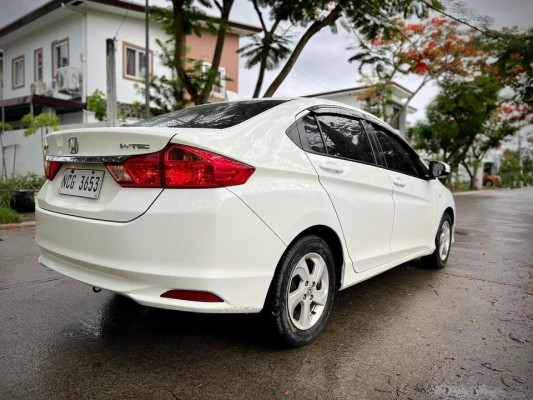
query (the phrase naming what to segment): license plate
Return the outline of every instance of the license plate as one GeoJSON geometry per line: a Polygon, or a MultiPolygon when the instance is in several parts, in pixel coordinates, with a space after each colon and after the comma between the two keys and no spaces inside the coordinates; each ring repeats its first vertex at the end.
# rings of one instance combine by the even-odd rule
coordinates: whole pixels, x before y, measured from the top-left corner
{"type": "Polygon", "coordinates": [[[62,178],[59,188],[59,192],[60,194],[97,199],[99,196],[104,176],[104,171],[100,170],[78,169],[68,169],[62,178]]]}

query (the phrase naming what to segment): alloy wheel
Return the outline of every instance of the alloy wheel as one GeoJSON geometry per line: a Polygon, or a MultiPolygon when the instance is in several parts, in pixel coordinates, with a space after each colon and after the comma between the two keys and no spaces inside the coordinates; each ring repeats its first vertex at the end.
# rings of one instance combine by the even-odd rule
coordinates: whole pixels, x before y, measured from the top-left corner
{"type": "Polygon", "coordinates": [[[329,285],[329,275],[326,263],[322,256],[316,253],[310,253],[302,257],[295,267],[291,275],[289,282],[289,288],[287,298],[287,310],[290,320],[295,327],[300,330],[307,330],[314,326],[320,318],[328,301],[329,285]]]}

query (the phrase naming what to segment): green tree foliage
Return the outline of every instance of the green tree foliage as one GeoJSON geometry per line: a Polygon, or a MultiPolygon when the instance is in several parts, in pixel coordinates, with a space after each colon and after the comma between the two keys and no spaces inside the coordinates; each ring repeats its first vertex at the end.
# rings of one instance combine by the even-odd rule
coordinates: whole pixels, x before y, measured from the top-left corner
{"type": "MultiPolygon", "coordinates": [[[[434,0],[429,2],[422,0],[374,0],[370,2],[365,0],[256,0],[253,6],[269,9],[270,19],[274,22],[268,27],[260,10],[263,33],[253,38],[250,45],[241,50],[248,58],[247,66],[259,65],[259,74],[254,95],[259,96],[264,77],[264,71],[285,62],[279,73],[264,93],[264,97],[271,97],[287,77],[305,47],[311,38],[325,27],[330,27],[335,31],[337,21],[343,16],[350,25],[358,29],[370,38],[380,35],[389,36],[394,29],[390,21],[391,15],[401,14],[405,17],[426,15],[428,5],[438,9],[442,8],[441,2],[434,0]],[[290,37],[277,30],[281,22],[301,26],[305,28],[293,48],[289,49],[290,37]]],[[[172,8],[152,7],[151,12],[153,19],[161,23],[164,31],[173,38],[174,52],[174,69],[193,104],[202,104],[208,101],[212,88],[216,81],[226,33],[229,29],[228,19],[234,0],[197,0],[172,0],[172,8]],[[217,38],[210,69],[205,73],[199,73],[197,66],[198,60],[191,60],[186,57],[185,39],[187,35],[201,36],[203,22],[217,38]],[[219,18],[208,18],[198,5],[209,7],[213,5],[221,12],[219,18]]]]}
{"type": "Polygon", "coordinates": [[[25,130],[24,135],[26,136],[30,136],[36,133],[40,129],[41,133],[49,133],[49,128],[50,128],[56,131],[59,129],[59,120],[56,114],[50,113],[42,113],[36,116],[31,113],[24,115],[21,121],[26,124],[29,124],[28,128],[25,130]]]}
{"type": "Polygon", "coordinates": [[[249,43],[238,50],[238,52],[247,59],[245,66],[247,68],[252,68],[258,65],[259,71],[257,80],[253,95],[254,98],[259,97],[266,70],[275,70],[291,53],[290,45],[292,36],[288,33],[288,29],[282,29],[279,24],[288,18],[286,10],[290,2],[285,1],[271,9],[272,24],[268,28],[263,9],[266,8],[273,2],[266,0],[252,0],[253,5],[261,24],[262,30],[261,34],[257,34],[251,35],[249,43]]]}
{"type": "Polygon", "coordinates": [[[307,27],[297,42],[285,64],[264,94],[265,98],[273,95],[288,75],[303,50],[311,38],[325,27],[330,27],[335,30],[337,21],[343,16],[346,25],[353,29],[357,30],[366,37],[373,39],[378,37],[389,38],[397,31],[397,26],[390,20],[393,16],[402,14],[405,19],[414,16],[422,17],[427,15],[428,4],[437,9],[442,9],[441,2],[434,0],[429,2],[417,0],[376,0],[372,1],[360,0],[351,1],[347,0],[332,1],[328,0],[300,0],[290,1],[277,0],[269,2],[275,15],[277,7],[281,7],[286,14],[289,21],[307,27]]]}
{"type": "Polygon", "coordinates": [[[527,156],[523,158],[522,163],[522,179],[526,184],[531,185],[533,182],[533,158],[529,156],[527,156]]]}
{"type": "Polygon", "coordinates": [[[366,101],[373,110],[377,109],[379,116],[393,125],[401,113],[406,110],[410,102],[428,82],[434,81],[438,83],[458,77],[469,77],[480,69],[476,66],[490,55],[477,40],[479,33],[460,29],[459,23],[448,18],[431,16],[418,22],[409,23],[400,17],[390,20],[396,29],[386,36],[369,37],[358,31],[359,42],[353,47],[357,52],[348,60],[357,64],[359,71],[367,85],[367,89],[360,95],[360,99],[366,101]],[[387,114],[387,106],[392,103],[390,89],[390,83],[396,78],[407,76],[419,76],[418,85],[403,105],[400,112],[387,114]]]}
{"type": "Polygon", "coordinates": [[[100,121],[105,121],[107,113],[107,108],[106,99],[104,94],[101,90],[97,89],[90,96],[87,100],[87,106],[88,110],[95,113],[95,118],[100,121]]]}
{"type": "MultiPolygon", "coordinates": [[[[95,118],[99,121],[103,121],[107,120],[107,102],[106,98],[104,94],[101,90],[97,89],[90,96],[87,101],[87,106],[88,110],[95,113],[95,118]]],[[[117,115],[117,119],[124,121],[127,115],[118,110],[117,115]]]]}
{"type": "Polygon", "coordinates": [[[37,116],[35,116],[31,113],[24,115],[20,122],[22,122],[29,125],[23,134],[26,136],[30,136],[34,134],[38,131],[40,131],[41,141],[41,148],[43,152],[43,159],[44,157],[45,135],[49,133],[49,129],[53,129],[56,132],[59,128],[59,122],[58,118],[55,114],[51,113],[42,113],[37,116]]]}
{"type": "Polygon", "coordinates": [[[13,129],[11,125],[9,123],[1,122],[0,123],[0,134],[1,136],[4,131],[9,131],[13,129]]]}
{"type": "MultiPolygon", "coordinates": [[[[181,80],[179,80],[174,72],[170,77],[163,75],[153,75],[150,84],[150,102],[156,105],[157,109],[151,111],[151,115],[155,115],[181,109],[190,104],[190,100],[186,95],[186,91],[181,80]]],[[[174,70],[174,49],[172,40],[168,40],[164,42],[159,39],[155,39],[160,48],[160,52],[158,52],[158,57],[162,65],[170,70],[174,70]]],[[[190,77],[202,77],[201,70],[201,64],[196,63],[194,68],[189,68],[190,77]]],[[[144,96],[146,89],[144,85],[135,85],[139,92],[144,96]]],[[[198,86],[201,84],[198,81],[198,86]]],[[[144,104],[139,106],[144,107],[144,104]]]]}
{"type": "Polygon", "coordinates": [[[450,163],[452,170],[456,170],[459,164],[463,161],[474,142],[484,130],[493,114],[498,108],[498,95],[501,89],[501,84],[496,77],[478,76],[468,81],[451,81],[443,83],[440,93],[427,109],[427,122],[419,122],[411,131],[415,141],[415,147],[425,150],[432,154],[441,156],[444,162],[450,163]]]}
{"type": "Polygon", "coordinates": [[[515,152],[510,151],[506,151],[500,167],[500,174],[502,178],[502,185],[505,187],[509,187],[511,188],[519,186],[521,175],[521,169],[520,162],[515,152]]]}
{"type": "Polygon", "coordinates": [[[516,28],[505,28],[500,31],[490,31],[484,39],[491,47],[496,60],[492,64],[493,68],[490,72],[502,78],[506,85],[512,87],[520,101],[529,107],[528,113],[533,113],[533,27],[525,32],[521,32],[516,28]]]}
{"type": "Polygon", "coordinates": [[[174,44],[173,68],[191,100],[195,104],[203,104],[207,102],[217,79],[226,33],[229,29],[229,16],[234,0],[216,0],[212,2],[205,0],[172,0],[172,8],[152,7],[151,12],[152,18],[161,23],[164,31],[173,38],[174,44]],[[202,36],[202,23],[206,24],[207,30],[217,38],[210,68],[204,73],[199,66],[203,60],[193,60],[187,59],[185,42],[186,36],[191,35],[202,36]],[[220,17],[216,18],[209,18],[197,5],[208,7],[214,6],[219,9],[220,17]]]}

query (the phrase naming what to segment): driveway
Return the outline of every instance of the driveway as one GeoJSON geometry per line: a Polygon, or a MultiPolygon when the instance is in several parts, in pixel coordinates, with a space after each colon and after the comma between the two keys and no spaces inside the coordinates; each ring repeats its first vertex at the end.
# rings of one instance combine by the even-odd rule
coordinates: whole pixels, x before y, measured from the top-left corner
{"type": "Polygon", "coordinates": [[[38,265],[33,229],[1,230],[0,236],[0,399],[34,398],[45,399],[79,398],[84,399],[443,399],[532,399],[533,392],[533,189],[489,191],[455,196],[458,209],[456,239],[447,267],[443,270],[427,270],[417,262],[410,262],[340,293],[327,326],[317,340],[307,347],[291,350],[277,348],[269,338],[259,315],[200,315],[147,308],[105,291],[95,295],[90,287],[63,277],[38,265]]]}

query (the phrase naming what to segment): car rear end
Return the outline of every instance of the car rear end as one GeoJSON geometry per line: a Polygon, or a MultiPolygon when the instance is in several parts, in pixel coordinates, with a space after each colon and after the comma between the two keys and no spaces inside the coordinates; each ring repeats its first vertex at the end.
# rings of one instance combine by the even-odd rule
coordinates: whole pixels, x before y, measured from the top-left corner
{"type": "Polygon", "coordinates": [[[286,246],[271,229],[244,203],[228,189],[252,180],[256,168],[237,159],[201,147],[202,138],[211,137],[228,142],[240,137],[238,126],[221,129],[170,127],[101,128],[58,132],[47,136],[46,167],[48,180],[38,194],[36,209],[36,241],[39,247],[41,264],[84,283],[128,296],[142,304],[163,308],[207,312],[256,312],[261,310],[275,268],[286,246]]]}

